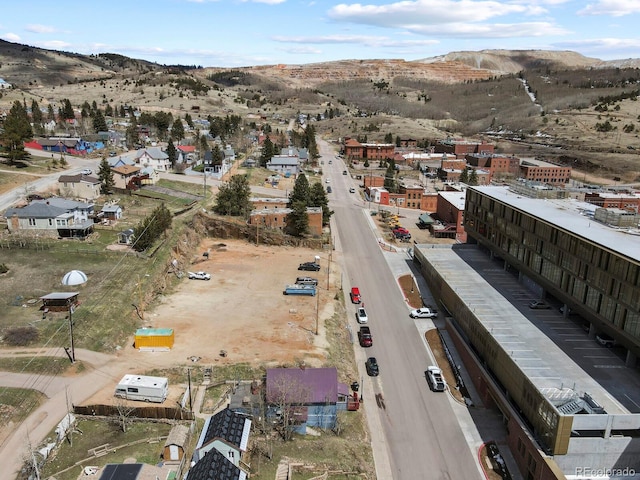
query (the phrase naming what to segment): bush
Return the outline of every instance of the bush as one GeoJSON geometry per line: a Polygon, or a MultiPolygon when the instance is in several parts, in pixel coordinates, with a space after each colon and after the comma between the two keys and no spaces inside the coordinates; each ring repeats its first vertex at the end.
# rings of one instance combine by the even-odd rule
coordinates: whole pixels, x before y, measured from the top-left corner
{"type": "Polygon", "coordinates": [[[6,265],[7,264],[0,264],[0,274],[8,273],[9,269],[6,265]]]}
{"type": "Polygon", "coordinates": [[[38,330],[34,327],[16,327],[8,330],[4,336],[4,342],[12,346],[26,346],[38,340],[39,336],[38,330]]]}

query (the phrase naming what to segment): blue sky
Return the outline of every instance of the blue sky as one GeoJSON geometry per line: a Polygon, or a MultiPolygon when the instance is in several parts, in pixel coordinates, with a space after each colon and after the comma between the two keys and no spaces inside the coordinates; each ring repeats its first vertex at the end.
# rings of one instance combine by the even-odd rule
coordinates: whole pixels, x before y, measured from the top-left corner
{"type": "Polygon", "coordinates": [[[124,1],[29,0],[4,2],[0,11],[0,39],[39,47],[88,54],[110,52],[160,63],[225,67],[273,64],[302,64],[344,59],[374,59],[397,58],[415,60],[462,50],[503,49],[531,49],[572,50],[587,56],[607,60],[640,57],[640,0],[413,0],[397,1],[365,0],[361,3],[341,2],[330,0],[132,0],[124,1]]]}

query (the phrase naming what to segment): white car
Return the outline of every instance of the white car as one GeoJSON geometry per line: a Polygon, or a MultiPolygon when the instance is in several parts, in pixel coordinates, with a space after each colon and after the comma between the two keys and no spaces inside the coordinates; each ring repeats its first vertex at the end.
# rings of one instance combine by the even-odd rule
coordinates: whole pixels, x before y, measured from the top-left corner
{"type": "Polygon", "coordinates": [[[330,183],[330,179],[328,177],[325,181],[325,183],[328,183],[326,184],[330,183]]]}
{"type": "Polygon", "coordinates": [[[437,317],[437,312],[429,308],[425,307],[423,308],[416,309],[411,311],[409,315],[412,318],[433,318],[437,317]]]}
{"type": "Polygon", "coordinates": [[[355,188],[351,187],[349,190],[350,193],[355,193],[355,188]]]}
{"type": "Polygon", "coordinates": [[[196,272],[188,272],[188,279],[205,280],[210,280],[212,276],[208,273],[203,271],[200,271],[196,272]]]}
{"type": "Polygon", "coordinates": [[[92,170],[87,168],[85,170],[84,168],[81,172],[82,175],[90,175],[92,174],[92,170]]]}
{"type": "Polygon", "coordinates": [[[368,317],[366,312],[364,308],[363,307],[359,307],[356,311],[356,319],[359,324],[364,324],[368,323],[368,317]]]}

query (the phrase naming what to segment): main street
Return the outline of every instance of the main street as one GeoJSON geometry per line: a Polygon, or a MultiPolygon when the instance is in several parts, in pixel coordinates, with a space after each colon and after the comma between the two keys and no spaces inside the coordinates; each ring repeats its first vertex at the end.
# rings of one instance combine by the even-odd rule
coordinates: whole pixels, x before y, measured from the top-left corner
{"type": "MultiPolygon", "coordinates": [[[[427,365],[434,363],[413,320],[408,317],[409,310],[398,284],[385,258],[372,227],[366,204],[357,193],[349,193],[349,187],[357,187],[351,176],[341,174],[346,167],[343,161],[335,157],[335,148],[321,140],[318,145],[324,162],[324,179],[329,178],[332,191],[329,195],[330,205],[334,212],[333,225],[338,235],[338,248],[343,253],[345,273],[344,286],[356,286],[360,288],[374,339],[373,347],[365,349],[356,346],[356,357],[363,384],[364,406],[372,437],[372,443],[378,478],[399,480],[432,479],[472,479],[481,477],[475,454],[469,447],[465,435],[458,422],[454,408],[465,408],[453,404],[448,394],[434,393],[429,390],[424,374],[427,365]],[[367,356],[375,356],[380,366],[380,377],[367,377],[363,366],[367,356]]],[[[347,300],[348,320],[353,329],[357,328],[353,307],[347,300]]]]}

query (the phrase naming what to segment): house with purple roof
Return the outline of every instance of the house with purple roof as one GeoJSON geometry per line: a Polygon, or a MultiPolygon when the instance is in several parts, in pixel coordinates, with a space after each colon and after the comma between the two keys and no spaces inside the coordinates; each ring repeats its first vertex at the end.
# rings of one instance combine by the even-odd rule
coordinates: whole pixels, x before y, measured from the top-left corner
{"type": "Polygon", "coordinates": [[[326,368],[280,368],[266,369],[266,391],[267,417],[282,420],[294,429],[295,433],[306,434],[306,426],[327,429],[335,427],[338,410],[347,410],[347,404],[349,397],[349,385],[338,382],[338,374],[335,366],[326,368]]]}

